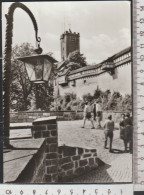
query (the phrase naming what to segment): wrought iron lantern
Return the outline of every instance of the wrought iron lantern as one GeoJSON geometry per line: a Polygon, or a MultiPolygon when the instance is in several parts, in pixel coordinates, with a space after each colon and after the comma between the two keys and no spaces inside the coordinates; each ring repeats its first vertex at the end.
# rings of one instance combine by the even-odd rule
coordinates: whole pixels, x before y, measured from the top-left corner
{"type": "Polygon", "coordinates": [[[23,62],[24,62],[25,67],[27,71],[29,79],[31,82],[40,84],[43,83],[47,82],[49,80],[50,74],[53,64],[57,62],[54,58],[49,55],[45,54],[46,55],[42,54],[44,55],[38,55],[28,56],[21,58],[16,58],[19,60],[23,62]]]}

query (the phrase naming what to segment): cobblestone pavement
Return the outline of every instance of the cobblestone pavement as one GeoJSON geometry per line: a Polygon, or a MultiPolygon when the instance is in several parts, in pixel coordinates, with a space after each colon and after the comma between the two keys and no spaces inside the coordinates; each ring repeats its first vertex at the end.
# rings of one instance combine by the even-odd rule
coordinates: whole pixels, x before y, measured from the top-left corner
{"type": "Polygon", "coordinates": [[[123,142],[119,137],[119,130],[115,130],[114,132],[113,149],[113,153],[109,153],[109,150],[103,148],[104,142],[104,133],[103,129],[91,129],[91,126],[90,121],[87,121],[86,128],[81,128],[82,124],[82,121],[61,121],[59,122],[58,123],[59,145],[66,145],[71,146],[82,147],[90,149],[97,149],[98,156],[104,163],[104,165],[99,166],[97,169],[92,171],[87,174],[73,180],[74,183],[99,183],[128,182],[132,182],[132,154],[128,153],[124,153],[124,147],[123,142]]]}

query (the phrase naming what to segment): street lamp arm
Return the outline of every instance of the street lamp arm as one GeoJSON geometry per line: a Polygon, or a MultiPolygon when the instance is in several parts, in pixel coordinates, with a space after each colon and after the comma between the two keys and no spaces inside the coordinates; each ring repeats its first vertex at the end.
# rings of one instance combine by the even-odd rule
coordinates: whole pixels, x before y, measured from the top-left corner
{"type": "Polygon", "coordinates": [[[14,3],[9,7],[8,14],[5,15],[7,20],[12,20],[13,22],[13,14],[16,8],[20,8],[24,10],[29,16],[31,19],[32,20],[35,32],[35,37],[37,42],[40,42],[41,40],[40,36],[39,38],[38,35],[38,28],[37,23],[33,14],[29,9],[29,8],[24,5],[25,4],[19,3],[14,3]]]}
{"type": "Polygon", "coordinates": [[[13,3],[9,8],[8,13],[6,16],[6,29],[5,42],[4,61],[4,67],[3,86],[3,100],[4,98],[3,107],[3,120],[4,118],[3,133],[4,145],[6,148],[10,147],[9,140],[9,130],[10,116],[9,112],[10,108],[10,85],[11,79],[10,81],[11,75],[11,63],[12,49],[13,25],[13,15],[16,8],[20,8],[24,10],[30,17],[33,23],[34,27],[36,40],[38,44],[38,49],[37,49],[39,52],[39,54],[42,50],[39,45],[39,44],[41,40],[39,36],[38,38],[38,30],[37,23],[32,13],[24,4],[20,3],[16,2],[18,3],[13,3]]]}

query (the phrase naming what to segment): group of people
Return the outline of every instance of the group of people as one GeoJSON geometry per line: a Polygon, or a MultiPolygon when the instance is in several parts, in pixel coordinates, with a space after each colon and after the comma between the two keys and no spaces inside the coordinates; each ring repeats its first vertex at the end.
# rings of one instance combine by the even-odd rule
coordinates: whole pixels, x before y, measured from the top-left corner
{"type": "MultiPolygon", "coordinates": [[[[128,112],[127,114],[123,114],[121,115],[121,119],[119,123],[120,135],[120,139],[122,139],[124,143],[125,152],[127,152],[128,146],[128,142],[129,144],[129,149],[130,153],[132,153],[133,143],[133,131],[132,122],[132,118],[128,112]]],[[[92,125],[92,128],[90,129],[95,129],[94,122],[94,120],[96,120],[98,125],[97,127],[100,129],[102,128],[101,124],[102,118],[102,109],[100,104],[100,100],[96,100],[92,106],[90,102],[86,102],[85,104],[84,111],[84,119],[82,128],[86,127],[85,126],[86,120],[90,120],[92,125]]],[[[109,152],[113,152],[112,147],[113,138],[114,134],[113,133],[115,125],[114,121],[112,120],[112,116],[113,115],[109,114],[103,125],[105,138],[104,144],[104,148],[107,148],[108,137],[109,139],[109,152]]]]}
{"type": "Polygon", "coordinates": [[[86,102],[85,104],[84,111],[84,119],[82,128],[85,128],[85,124],[87,119],[91,121],[92,127],[91,129],[95,129],[94,125],[94,121],[93,120],[97,121],[98,125],[98,128],[101,128],[102,114],[102,109],[100,104],[100,100],[97,100],[97,102],[96,100],[92,106],[90,102],[86,102]]]}

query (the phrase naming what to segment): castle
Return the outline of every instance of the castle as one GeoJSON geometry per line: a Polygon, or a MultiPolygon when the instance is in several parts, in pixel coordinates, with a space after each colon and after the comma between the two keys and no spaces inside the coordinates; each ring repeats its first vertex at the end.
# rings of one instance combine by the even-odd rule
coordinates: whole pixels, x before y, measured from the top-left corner
{"type": "Polygon", "coordinates": [[[80,51],[80,34],[75,32],[67,31],[60,36],[61,44],[61,55],[62,61],[58,65],[58,75],[54,82],[54,93],[55,97],[62,96],[67,93],[73,93],[77,95],[81,100],[83,95],[88,94],[88,93],[93,94],[96,89],[98,88],[104,91],[110,89],[111,92],[118,91],[123,95],[127,94],[131,94],[132,90],[132,86],[131,73],[132,75],[131,66],[131,46],[111,56],[107,59],[98,64],[94,65],[88,65],[84,67],[71,71],[65,68],[64,61],[68,56],[72,52],[76,50],[80,51]]]}

